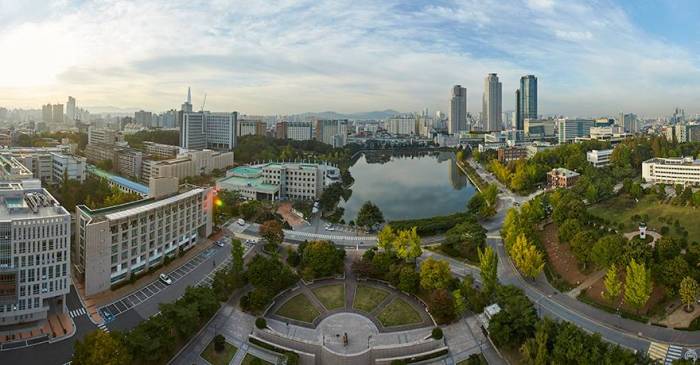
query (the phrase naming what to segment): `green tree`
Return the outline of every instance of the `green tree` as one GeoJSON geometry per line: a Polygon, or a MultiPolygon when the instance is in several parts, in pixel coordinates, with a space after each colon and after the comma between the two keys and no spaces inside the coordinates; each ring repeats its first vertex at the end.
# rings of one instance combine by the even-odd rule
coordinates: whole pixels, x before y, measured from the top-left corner
{"type": "Polygon", "coordinates": [[[266,240],[270,244],[276,246],[282,243],[284,239],[284,233],[282,227],[280,223],[274,220],[270,220],[263,223],[260,227],[260,234],[262,238],[266,240]]]}
{"type": "Polygon", "coordinates": [[[131,356],[128,350],[118,338],[116,334],[97,330],[87,334],[82,340],[76,341],[72,360],[72,364],[81,365],[118,365],[131,363],[131,356]]]}
{"type": "Polygon", "coordinates": [[[581,222],[577,219],[566,219],[558,228],[558,236],[560,241],[565,242],[569,242],[576,234],[582,230],[583,226],[581,222]]]}
{"type": "Polygon", "coordinates": [[[394,247],[394,242],[396,239],[396,234],[390,225],[385,225],[382,230],[378,232],[377,237],[377,246],[382,249],[388,252],[392,252],[394,247]]]}
{"type": "Polygon", "coordinates": [[[385,222],[383,214],[379,208],[369,200],[363,204],[358,213],[355,222],[358,226],[364,227],[368,229],[385,222]]]}
{"type": "Polygon", "coordinates": [[[412,294],[416,294],[418,291],[420,283],[420,276],[418,272],[416,272],[414,268],[410,266],[403,266],[399,274],[399,282],[398,287],[401,291],[412,294]]]}
{"type": "Polygon", "coordinates": [[[345,251],[337,248],[329,241],[311,241],[304,245],[300,249],[302,272],[308,272],[310,276],[305,279],[310,279],[330,276],[342,271],[343,264],[343,260],[345,256],[345,251]]]}
{"type": "Polygon", "coordinates": [[[634,308],[638,311],[649,300],[652,290],[651,273],[647,269],[643,263],[637,264],[633,258],[626,268],[625,289],[624,296],[625,302],[634,308]]]}
{"type": "Polygon", "coordinates": [[[394,251],[396,252],[397,256],[407,261],[413,261],[422,254],[421,243],[421,239],[418,235],[415,226],[411,230],[403,230],[396,232],[398,233],[394,242],[394,251]]]}
{"type": "Polygon", "coordinates": [[[445,324],[449,323],[455,319],[455,307],[453,298],[450,292],[444,288],[438,288],[430,293],[428,301],[428,309],[435,319],[437,324],[445,324]]]}
{"type": "Polygon", "coordinates": [[[517,238],[515,243],[510,251],[511,256],[515,265],[526,278],[534,278],[541,273],[544,267],[544,261],[542,253],[532,244],[529,241],[524,234],[520,234],[517,238]]]}
{"type": "Polygon", "coordinates": [[[492,247],[487,246],[484,251],[479,249],[478,252],[481,277],[484,284],[484,290],[488,297],[496,287],[498,283],[497,271],[498,259],[496,254],[492,247]]]}
{"type": "Polygon", "coordinates": [[[231,251],[232,262],[231,263],[231,270],[234,275],[242,275],[244,268],[244,258],[243,260],[244,250],[241,241],[238,239],[233,238],[231,241],[232,246],[231,251]]]}
{"type": "Polygon", "coordinates": [[[691,277],[687,276],[681,281],[680,286],[679,292],[681,299],[682,303],[686,305],[687,312],[690,312],[691,306],[697,298],[699,289],[697,281],[691,277]]]}
{"type": "Polygon", "coordinates": [[[447,288],[452,278],[448,262],[444,260],[436,260],[430,257],[421,263],[420,268],[420,285],[425,289],[431,290],[438,289],[443,289],[447,288]]]}
{"type": "Polygon", "coordinates": [[[622,284],[618,278],[617,272],[617,268],[615,264],[611,264],[606,273],[604,280],[604,284],[605,290],[603,294],[605,298],[611,302],[613,302],[617,299],[621,292],[622,284]]]}
{"type": "Polygon", "coordinates": [[[591,247],[593,243],[597,241],[596,233],[592,230],[584,230],[575,234],[573,238],[571,239],[570,244],[571,249],[578,262],[578,263],[582,265],[584,269],[587,267],[591,259],[591,247]]]}
{"type": "Polygon", "coordinates": [[[461,223],[457,224],[446,232],[446,237],[442,244],[444,250],[449,254],[455,253],[462,257],[474,260],[478,258],[477,251],[485,246],[486,238],[486,231],[472,215],[461,223]]]}
{"type": "Polygon", "coordinates": [[[617,234],[610,235],[607,235],[597,240],[591,249],[590,255],[592,262],[596,264],[599,267],[607,267],[614,263],[619,261],[623,253],[623,248],[625,244],[625,238],[617,234]]]}

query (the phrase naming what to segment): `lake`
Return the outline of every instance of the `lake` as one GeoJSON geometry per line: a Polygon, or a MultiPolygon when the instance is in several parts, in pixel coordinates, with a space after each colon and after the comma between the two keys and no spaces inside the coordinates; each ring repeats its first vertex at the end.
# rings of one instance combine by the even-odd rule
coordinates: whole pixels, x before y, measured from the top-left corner
{"type": "Polygon", "coordinates": [[[349,201],[340,204],[345,208],[343,219],[347,222],[356,219],[357,213],[365,201],[371,201],[380,208],[386,221],[403,219],[422,218],[465,211],[467,203],[476,190],[457,166],[453,152],[431,152],[408,156],[393,155],[389,152],[368,152],[363,154],[349,170],[355,180],[349,201]]]}

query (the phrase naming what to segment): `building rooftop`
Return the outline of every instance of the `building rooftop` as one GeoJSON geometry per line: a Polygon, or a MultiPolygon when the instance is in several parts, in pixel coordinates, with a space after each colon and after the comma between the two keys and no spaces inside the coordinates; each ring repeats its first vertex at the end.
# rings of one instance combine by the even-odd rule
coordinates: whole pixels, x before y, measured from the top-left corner
{"type": "Polygon", "coordinates": [[[691,157],[675,157],[671,158],[651,158],[643,163],[652,163],[666,165],[686,165],[691,166],[696,165],[700,165],[700,160],[696,160],[691,157]]]}
{"type": "Polygon", "coordinates": [[[149,187],[145,185],[135,182],[120,176],[114,175],[106,171],[97,168],[93,166],[89,165],[87,168],[89,172],[94,174],[102,178],[113,181],[115,183],[126,187],[139,193],[143,195],[148,195],[149,191],[149,187]]]}
{"type": "Polygon", "coordinates": [[[244,187],[253,188],[261,192],[270,193],[268,194],[276,193],[280,190],[278,185],[268,184],[264,183],[264,178],[259,176],[257,177],[228,176],[217,181],[217,186],[223,189],[231,189],[235,187],[244,187]]]}
{"type": "Polygon", "coordinates": [[[563,168],[559,167],[561,168],[555,168],[550,171],[550,173],[553,173],[557,175],[568,177],[572,177],[580,175],[579,173],[563,168]]]}
{"type": "Polygon", "coordinates": [[[79,205],[78,208],[90,216],[94,219],[99,220],[106,219],[113,220],[149,211],[159,206],[165,205],[203,192],[206,188],[195,187],[188,185],[182,185],[182,190],[165,198],[161,199],[147,198],[118,205],[96,209],[92,209],[84,205],[79,205]]]}
{"type": "Polygon", "coordinates": [[[0,182],[0,220],[19,219],[30,219],[69,215],[69,214],[46,190],[42,188],[38,180],[27,180],[19,182],[0,182]]]}

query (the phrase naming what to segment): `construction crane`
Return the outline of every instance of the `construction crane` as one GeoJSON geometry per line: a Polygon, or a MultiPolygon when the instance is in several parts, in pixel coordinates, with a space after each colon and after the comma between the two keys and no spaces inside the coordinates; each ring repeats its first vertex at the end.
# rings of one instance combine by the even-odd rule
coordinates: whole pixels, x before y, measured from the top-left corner
{"type": "Polygon", "coordinates": [[[202,111],[203,113],[204,109],[204,108],[206,101],[207,94],[205,92],[203,101],[200,111],[202,111]]]}

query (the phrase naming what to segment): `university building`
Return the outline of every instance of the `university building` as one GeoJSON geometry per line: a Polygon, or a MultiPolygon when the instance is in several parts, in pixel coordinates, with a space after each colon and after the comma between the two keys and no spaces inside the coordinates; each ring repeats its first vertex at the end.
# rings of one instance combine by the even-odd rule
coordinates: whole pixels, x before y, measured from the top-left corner
{"type": "Polygon", "coordinates": [[[211,234],[212,230],[213,189],[186,185],[179,186],[175,178],[151,179],[149,198],[120,205],[98,209],[92,209],[84,205],[76,206],[76,216],[74,256],[74,266],[78,275],[77,279],[84,282],[86,295],[92,295],[110,289],[112,285],[129,279],[131,275],[145,272],[151,267],[162,263],[166,256],[174,257],[179,251],[186,251],[211,234]]]}
{"type": "Polygon", "coordinates": [[[642,177],[644,181],[654,183],[691,185],[696,186],[700,185],[700,160],[695,160],[691,157],[684,157],[680,158],[652,158],[642,163],[642,177]]]}

